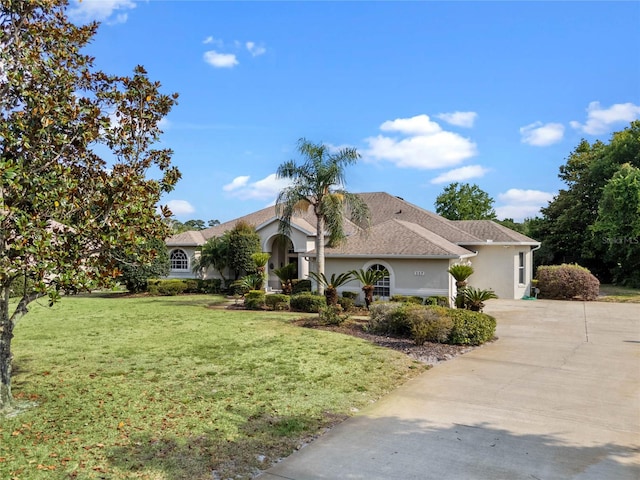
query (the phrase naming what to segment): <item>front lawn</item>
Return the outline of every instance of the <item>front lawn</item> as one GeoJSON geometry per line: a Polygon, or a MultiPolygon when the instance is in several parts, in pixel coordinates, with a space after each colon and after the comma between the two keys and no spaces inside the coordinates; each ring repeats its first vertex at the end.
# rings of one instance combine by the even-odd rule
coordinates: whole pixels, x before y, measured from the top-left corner
{"type": "Polygon", "coordinates": [[[597,301],[624,303],[640,303],[640,289],[636,289],[632,288],[613,285],[601,284],[600,287],[600,295],[597,301]]]}
{"type": "Polygon", "coordinates": [[[66,298],[52,308],[37,305],[19,322],[13,344],[14,360],[13,394],[20,401],[36,403],[18,416],[0,419],[0,479],[177,479],[248,478],[339,421],[368,404],[426,368],[402,354],[347,335],[297,327],[290,323],[301,314],[212,309],[212,296],[148,297],[137,298],[88,296],[66,298]]]}

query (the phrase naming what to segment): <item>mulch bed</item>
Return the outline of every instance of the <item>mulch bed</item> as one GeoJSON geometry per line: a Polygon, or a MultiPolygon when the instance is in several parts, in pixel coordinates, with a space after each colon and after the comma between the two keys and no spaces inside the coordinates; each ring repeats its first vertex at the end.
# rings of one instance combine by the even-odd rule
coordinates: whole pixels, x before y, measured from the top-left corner
{"type": "Polygon", "coordinates": [[[307,317],[294,321],[293,323],[302,327],[319,329],[331,331],[358,337],[380,346],[401,352],[418,361],[430,365],[434,365],[443,361],[446,361],[472,350],[477,347],[469,346],[452,345],[426,342],[424,345],[417,345],[411,340],[407,338],[385,335],[378,335],[366,332],[364,328],[367,322],[366,319],[358,318],[350,318],[340,326],[332,325],[323,325],[318,322],[317,318],[311,318],[307,317]]]}

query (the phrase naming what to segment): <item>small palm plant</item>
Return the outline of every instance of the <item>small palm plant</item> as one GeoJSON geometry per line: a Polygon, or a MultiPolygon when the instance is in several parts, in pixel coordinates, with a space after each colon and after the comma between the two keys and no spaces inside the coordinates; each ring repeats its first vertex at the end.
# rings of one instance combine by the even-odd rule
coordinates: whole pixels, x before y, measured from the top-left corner
{"type": "Polygon", "coordinates": [[[389,272],[386,270],[365,270],[362,269],[358,270],[353,270],[349,273],[363,285],[362,289],[364,293],[366,306],[368,310],[373,300],[373,291],[377,282],[389,276],[389,272]]]}
{"type": "Polygon", "coordinates": [[[279,279],[281,283],[282,293],[289,295],[291,294],[293,288],[292,281],[297,279],[297,265],[294,263],[290,263],[280,268],[273,270],[273,272],[279,279]]]}
{"type": "Polygon", "coordinates": [[[474,270],[470,263],[457,263],[452,265],[451,265],[448,271],[453,277],[456,281],[456,286],[461,289],[467,285],[466,279],[474,273],[474,270]]]}
{"type": "Polygon", "coordinates": [[[338,304],[338,297],[337,288],[351,281],[352,279],[352,273],[348,272],[342,273],[338,275],[334,274],[331,275],[330,279],[327,279],[324,273],[309,272],[309,276],[319,284],[317,285],[324,287],[324,292],[326,299],[327,305],[334,306],[338,304]]]}
{"type": "Polygon", "coordinates": [[[266,277],[266,264],[270,258],[270,254],[265,252],[252,253],[251,257],[254,263],[255,267],[255,275],[259,276],[262,280],[262,281],[255,290],[260,290],[263,288],[266,277]]]}
{"type": "Polygon", "coordinates": [[[465,307],[470,310],[480,312],[483,310],[485,301],[491,299],[496,299],[498,298],[494,291],[490,290],[482,290],[477,288],[471,287],[466,287],[463,291],[464,301],[465,307]]]}
{"type": "Polygon", "coordinates": [[[457,308],[464,308],[465,304],[464,294],[467,284],[467,278],[473,274],[474,270],[469,261],[465,263],[458,263],[451,265],[448,271],[456,281],[457,292],[455,300],[455,304],[457,308]]]}
{"type": "Polygon", "coordinates": [[[241,291],[243,295],[252,290],[261,290],[264,282],[264,277],[260,274],[255,273],[247,275],[232,283],[232,287],[234,287],[241,291]]]}

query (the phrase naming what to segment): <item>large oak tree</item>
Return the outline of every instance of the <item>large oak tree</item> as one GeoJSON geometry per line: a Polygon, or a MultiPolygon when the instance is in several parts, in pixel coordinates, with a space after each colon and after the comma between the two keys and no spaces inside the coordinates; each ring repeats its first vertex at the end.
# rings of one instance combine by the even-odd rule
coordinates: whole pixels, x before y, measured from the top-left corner
{"type": "Polygon", "coordinates": [[[76,26],[68,20],[65,11],[67,0],[2,0],[0,15],[0,409],[11,409],[11,344],[17,320],[27,312],[29,303],[44,295],[54,302],[61,293],[110,285],[119,276],[118,261],[149,262],[156,253],[148,240],[165,238],[170,233],[157,208],[161,195],[171,190],[181,175],[171,165],[171,150],[153,147],[162,132],[157,125],[175,103],[177,96],[159,93],[160,84],[149,80],[143,67],[137,66],[130,78],[108,75],[93,68],[93,58],[81,52],[96,33],[98,24],[76,26]],[[11,289],[21,292],[19,297],[9,302],[11,289]]]}

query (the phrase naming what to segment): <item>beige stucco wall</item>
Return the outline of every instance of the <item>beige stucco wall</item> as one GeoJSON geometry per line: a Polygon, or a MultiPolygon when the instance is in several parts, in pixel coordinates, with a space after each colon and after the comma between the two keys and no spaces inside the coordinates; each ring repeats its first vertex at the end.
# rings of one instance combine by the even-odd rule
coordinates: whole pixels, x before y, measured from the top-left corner
{"type": "Polygon", "coordinates": [[[469,285],[477,288],[493,290],[499,298],[512,299],[519,299],[529,294],[532,271],[532,254],[530,246],[483,245],[470,247],[478,251],[478,255],[469,259],[474,269],[474,273],[468,280],[469,285]],[[519,252],[523,252],[525,256],[525,280],[524,284],[519,284],[519,252]]]}
{"type": "MultiPolygon", "coordinates": [[[[279,221],[274,221],[269,224],[262,227],[258,232],[261,238],[261,245],[262,251],[271,253],[272,255],[267,265],[267,286],[272,289],[280,289],[280,281],[277,276],[273,273],[273,269],[280,268],[288,260],[285,258],[279,258],[277,252],[273,251],[273,244],[274,240],[279,234],[279,221]],[[274,265],[272,270],[271,265],[274,265]]],[[[293,245],[293,250],[298,255],[297,266],[299,278],[306,278],[309,271],[309,262],[302,254],[314,248],[314,238],[299,230],[292,228],[289,238],[293,245]]]]}
{"type": "MultiPolygon", "coordinates": [[[[352,270],[367,269],[375,264],[383,265],[390,272],[390,295],[415,295],[424,297],[440,295],[449,297],[448,260],[388,259],[355,259],[327,258],[325,269],[327,277],[352,270]]],[[[358,292],[362,297],[361,286],[357,280],[353,280],[338,290],[358,292]]],[[[359,298],[362,302],[364,298],[359,298]]]]}

